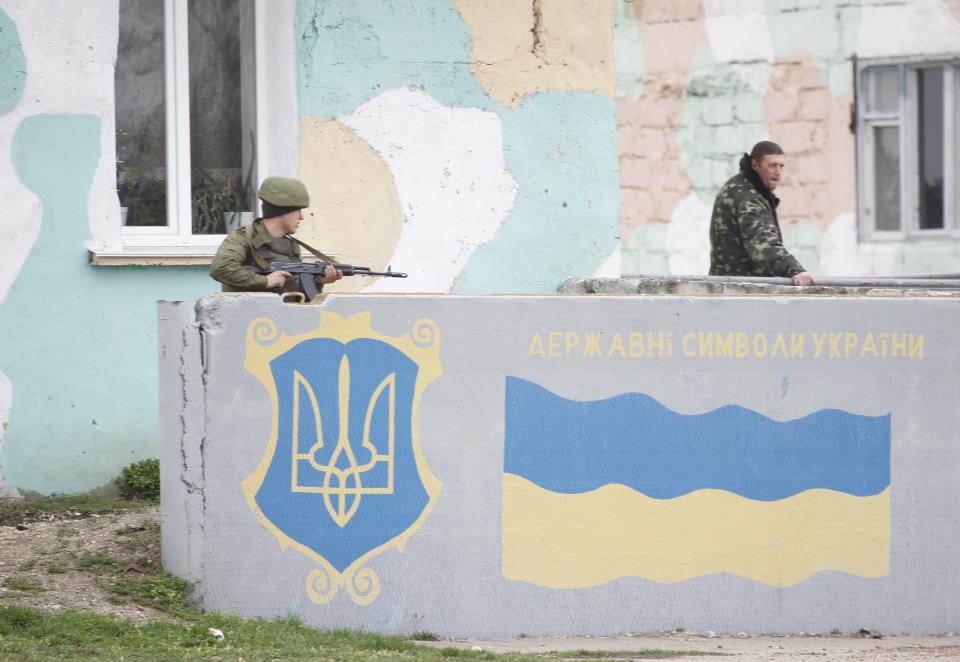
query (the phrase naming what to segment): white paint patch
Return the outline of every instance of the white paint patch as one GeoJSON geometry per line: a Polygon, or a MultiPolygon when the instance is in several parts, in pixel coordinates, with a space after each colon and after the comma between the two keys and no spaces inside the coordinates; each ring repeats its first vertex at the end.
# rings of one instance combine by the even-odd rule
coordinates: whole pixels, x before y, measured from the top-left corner
{"type": "Polygon", "coordinates": [[[419,89],[403,88],[388,91],[357,108],[352,114],[338,119],[372,146],[388,165],[394,177],[404,219],[400,237],[390,260],[392,266],[409,274],[408,279],[379,279],[365,288],[363,292],[449,292],[472,253],[494,235],[511,209],[518,190],[517,183],[507,171],[503,149],[502,126],[496,114],[476,109],[446,107],[419,89]]]}
{"type": "MultiPolygon", "coordinates": [[[[63,3],[56,0],[20,0],[4,3],[4,9],[16,24],[27,62],[27,80],[22,100],[12,114],[17,124],[26,117],[44,113],[91,114],[100,118],[100,138],[101,158],[94,175],[88,209],[92,235],[104,240],[119,240],[120,213],[118,199],[110,193],[115,191],[114,84],[114,66],[119,29],[117,0],[92,3],[63,3]]],[[[0,189],[3,199],[8,200],[5,183],[0,189]]],[[[8,135],[7,126],[2,125],[0,133],[8,135]]]]}
{"type": "Polygon", "coordinates": [[[670,273],[680,275],[701,275],[709,273],[710,249],[709,232],[711,207],[704,203],[696,194],[691,192],[675,207],[671,215],[671,220],[668,226],[666,239],[670,273]]]}
{"type": "Polygon", "coordinates": [[[597,268],[592,277],[595,278],[620,278],[622,269],[622,257],[621,248],[618,242],[608,258],[597,268]]]}
{"type": "Polygon", "coordinates": [[[934,55],[955,54],[960,43],[960,24],[941,0],[912,0],[895,4],[882,3],[872,0],[864,3],[860,10],[860,18],[857,55],[862,58],[887,57],[930,54],[934,55]]]}
{"type": "MultiPolygon", "coordinates": [[[[113,62],[117,38],[117,2],[62,4],[56,0],[20,0],[3,3],[3,9],[15,24],[27,64],[27,76],[20,103],[9,112],[0,116],[0,199],[4,200],[6,222],[0,225],[0,244],[5,248],[0,255],[0,304],[4,300],[39,236],[42,217],[42,206],[36,196],[20,182],[13,167],[11,156],[12,140],[21,122],[27,117],[48,113],[91,113],[102,118],[104,113],[112,114],[113,62]]],[[[113,156],[102,160],[93,186],[108,191],[115,189],[113,173],[113,156]]],[[[109,129],[101,128],[101,149],[108,143],[113,154],[112,123],[109,129]]],[[[95,195],[90,198],[102,202],[91,205],[99,207],[107,195],[95,195]]]]}
{"type": "Polygon", "coordinates": [[[820,264],[822,273],[816,275],[841,277],[846,276],[889,276],[895,273],[899,245],[889,242],[877,243],[859,242],[856,214],[846,213],[836,217],[822,235],[820,264]]]}
{"type": "Polygon", "coordinates": [[[711,50],[716,61],[730,64],[759,94],[764,92],[775,55],[769,28],[764,0],[704,0],[705,25],[711,50]]]}

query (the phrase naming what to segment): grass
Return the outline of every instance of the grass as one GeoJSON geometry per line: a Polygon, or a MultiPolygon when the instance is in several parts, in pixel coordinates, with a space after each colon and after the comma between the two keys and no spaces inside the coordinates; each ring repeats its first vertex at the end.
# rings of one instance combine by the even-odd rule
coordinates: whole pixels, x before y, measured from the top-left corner
{"type": "Polygon", "coordinates": [[[22,499],[0,498],[0,526],[10,526],[48,519],[69,517],[78,519],[95,514],[112,513],[132,511],[142,511],[156,505],[154,502],[137,500],[122,500],[90,495],[70,495],[36,499],[22,499]]]}
{"type": "MultiPolygon", "coordinates": [[[[47,590],[38,578],[15,575],[4,577],[2,583],[8,590],[0,604],[0,660],[43,662],[70,659],[176,661],[276,660],[280,661],[325,660],[348,662],[398,661],[493,660],[500,662],[542,662],[546,660],[571,660],[662,659],[690,655],[694,652],[635,651],[628,654],[591,651],[548,653],[542,655],[504,654],[419,644],[408,639],[347,630],[321,631],[306,626],[293,617],[279,620],[245,619],[232,615],[198,612],[189,601],[192,584],[162,570],[159,563],[159,522],[147,521],[140,525],[115,529],[119,551],[113,553],[37,550],[38,559],[24,559],[18,567],[60,574],[72,571],[87,573],[109,594],[111,603],[145,605],[166,614],[141,625],[118,617],[78,611],[46,612],[16,603],[17,598],[47,590]],[[212,627],[224,632],[224,639],[220,642],[207,632],[212,627]]],[[[60,497],[37,500],[0,500],[0,525],[10,526],[44,520],[80,519],[92,515],[145,510],[155,504],[142,501],[118,501],[95,497],[60,497]]],[[[437,642],[438,637],[429,631],[414,632],[409,639],[437,642]]],[[[72,535],[69,522],[63,526],[65,540],[72,535]]]]}
{"type": "Polygon", "coordinates": [[[398,660],[437,662],[444,660],[496,660],[504,662],[524,662],[544,659],[520,654],[496,655],[488,652],[464,651],[451,648],[428,648],[397,638],[352,631],[320,631],[309,628],[293,618],[269,621],[216,614],[197,615],[190,621],[155,621],[139,626],[123,619],[82,612],[46,613],[20,606],[0,607],[0,658],[31,662],[84,658],[102,660],[172,660],[203,661],[226,660],[335,660],[347,662],[398,660]],[[207,633],[210,627],[224,632],[224,641],[218,641],[207,633]]]}

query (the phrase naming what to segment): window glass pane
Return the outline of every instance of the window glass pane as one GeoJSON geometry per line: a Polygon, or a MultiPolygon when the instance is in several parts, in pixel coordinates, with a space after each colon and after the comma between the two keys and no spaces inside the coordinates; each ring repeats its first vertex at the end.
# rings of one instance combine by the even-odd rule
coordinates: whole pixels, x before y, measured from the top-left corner
{"type": "Polygon", "coordinates": [[[193,233],[198,234],[220,234],[232,229],[241,219],[239,213],[252,209],[253,142],[251,113],[245,112],[241,93],[246,73],[241,66],[241,47],[253,47],[243,36],[247,25],[241,26],[240,0],[190,0],[188,19],[190,86],[191,165],[193,215],[193,233]]]}
{"type": "Polygon", "coordinates": [[[866,108],[868,113],[875,113],[894,114],[899,113],[899,66],[887,66],[885,67],[871,67],[866,70],[866,108]]]}
{"type": "Polygon", "coordinates": [[[918,165],[919,225],[920,229],[944,229],[944,174],[945,170],[944,151],[945,134],[944,115],[944,71],[942,67],[920,69],[917,73],[918,91],[918,165]]]}
{"type": "Polygon", "coordinates": [[[126,226],[162,226],[167,224],[166,201],[164,98],[164,22],[163,3],[152,0],[119,0],[119,35],[115,82],[117,170],[118,194],[126,226]]]}
{"type": "Polygon", "coordinates": [[[895,231],[900,229],[900,170],[899,127],[873,127],[874,160],[874,182],[875,194],[874,205],[877,231],[895,231]]]}

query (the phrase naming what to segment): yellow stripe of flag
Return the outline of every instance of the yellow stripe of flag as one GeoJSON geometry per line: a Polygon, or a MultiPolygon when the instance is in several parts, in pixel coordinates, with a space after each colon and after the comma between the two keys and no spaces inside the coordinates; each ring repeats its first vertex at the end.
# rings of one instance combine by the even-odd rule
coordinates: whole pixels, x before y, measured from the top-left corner
{"type": "Polygon", "coordinates": [[[635,576],[666,584],[714,573],[730,573],[777,587],[790,586],[819,571],[835,570],[872,578],[889,574],[890,524],[890,487],[873,496],[862,497],[817,488],[777,501],[754,501],[723,490],[703,489],[669,500],[656,500],[622,485],[612,484],[583,494],[562,494],[545,490],[518,476],[505,473],[503,493],[503,570],[505,577],[551,588],[575,588],[599,585],[624,576],[635,576]]]}

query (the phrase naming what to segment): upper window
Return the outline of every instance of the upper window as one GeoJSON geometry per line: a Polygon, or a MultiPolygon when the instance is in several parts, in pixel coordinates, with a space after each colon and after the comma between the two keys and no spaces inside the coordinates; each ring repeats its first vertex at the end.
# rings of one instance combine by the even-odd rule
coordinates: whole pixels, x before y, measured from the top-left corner
{"type": "Polygon", "coordinates": [[[870,239],[901,239],[907,237],[960,236],[960,213],[958,209],[960,149],[960,93],[960,63],[956,59],[939,61],[868,64],[859,71],[858,108],[860,218],[863,237],[870,239]]]}
{"type": "Polygon", "coordinates": [[[199,255],[210,254],[226,232],[251,217],[255,206],[257,138],[255,131],[254,0],[119,0],[119,36],[115,78],[117,189],[123,225],[121,235],[125,247],[139,247],[132,253],[199,255]]]}

